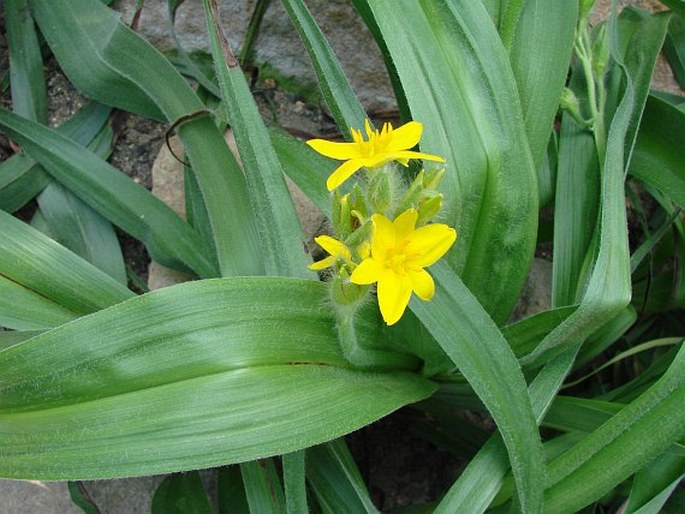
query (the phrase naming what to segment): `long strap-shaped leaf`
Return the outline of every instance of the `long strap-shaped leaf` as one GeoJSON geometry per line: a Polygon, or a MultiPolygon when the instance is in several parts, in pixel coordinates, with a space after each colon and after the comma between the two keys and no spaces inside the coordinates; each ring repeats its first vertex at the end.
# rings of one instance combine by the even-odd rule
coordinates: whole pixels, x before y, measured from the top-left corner
{"type": "Polygon", "coordinates": [[[575,512],[600,497],[678,440],[685,436],[685,411],[682,407],[685,402],[685,346],[683,346],[666,374],[652,387],[595,431],[550,464],[548,480],[551,486],[545,493],[545,504],[550,512],[575,512]]]}
{"type": "Polygon", "coordinates": [[[527,135],[536,169],[540,168],[545,150],[553,125],[553,119],[557,111],[562,90],[567,77],[569,64],[571,58],[575,33],[578,2],[574,0],[564,0],[553,2],[546,0],[528,0],[523,3],[515,34],[510,51],[511,64],[518,87],[527,135]]]}
{"type": "Polygon", "coordinates": [[[220,465],[289,452],[330,440],[367,424],[404,405],[423,399],[435,390],[433,383],[408,372],[375,373],[350,369],[339,348],[332,314],[326,307],[326,286],[310,280],[267,278],[236,278],[198,281],[159,290],[116,305],[0,351],[0,473],[1,477],[60,479],[99,478],[159,473],[220,465]]]}
{"type": "Polygon", "coordinates": [[[40,46],[34,24],[29,12],[27,0],[9,0],[5,5],[5,19],[10,60],[10,78],[12,93],[12,106],[15,113],[42,123],[47,123],[47,94],[40,46]]]}
{"type": "MultiPolygon", "coordinates": [[[[255,275],[263,272],[259,248],[259,241],[244,175],[210,117],[189,118],[203,111],[205,107],[180,74],[156,49],[120,22],[119,15],[99,2],[80,0],[58,3],[47,0],[29,0],[32,12],[44,36],[65,72],[75,85],[98,101],[151,117],[176,122],[183,121],[177,129],[201,188],[213,233],[219,269],[222,275],[255,275]]],[[[216,276],[213,269],[192,266],[203,276],[216,276]]],[[[198,250],[207,251],[200,245],[198,250]]]]}
{"type": "MultiPolygon", "coordinates": [[[[624,146],[630,118],[634,113],[634,101],[632,89],[628,88],[614,119],[609,134],[602,192],[601,219],[599,241],[599,254],[592,273],[591,283],[581,305],[541,342],[538,351],[541,355],[545,348],[566,349],[554,359],[549,359],[529,388],[537,420],[541,420],[569,371],[582,342],[598,327],[610,320],[628,302],[630,295],[630,273],[623,184],[624,168],[624,146]]],[[[465,509],[470,512],[483,512],[503,482],[507,464],[503,457],[502,445],[493,438],[478,454],[450,490],[441,504],[441,512],[450,512],[454,509],[465,509]]]]}
{"type": "Polygon", "coordinates": [[[460,237],[449,257],[451,264],[498,324],[505,321],[520,291],[532,258],[536,236],[538,198],[536,172],[527,141],[517,89],[506,52],[482,3],[464,0],[445,1],[369,0],[401,78],[414,120],[425,123],[421,149],[447,158],[447,172],[442,184],[446,221],[457,228],[460,237]]]}
{"type": "Polygon", "coordinates": [[[432,268],[436,281],[436,295],[429,304],[414,299],[410,304],[412,309],[459,369],[494,418],[507,449],[516,481],[521,504],[524,512],[540,512],[542,497],[541,482],[544,471],[542,448],[525,381],[515,357],[506,341],[494,323],[455,273],[446,264],[438,264],[432,268]]]}
{"type": "Polygon", "coordinates": [[[681,209],[685,209],[685,148],[682,143],[685,139],[685,113],[673,105],[654,96],[650,96],[647,101],[629,171],[631,175],[660,190],[671,198],[681,209]]]}
{"type": "Polygon", "coordinates": [[[307,262],[303,248],[303,238],[297,214],[285,182],[283,171],[273,147],[268,133],[241,69],[231,51],[230,44],[221,29],[217,3],[213,0],[203,0],[217,77],[223,100],[233,131],[245,174],[261,240],[261,257],[264,263],[265,274],[306,278],[313,278],[314,274],[307,269],[307,262]]]}
{"type": "Polygon", "coordinates": [[[628,50],[629,66],[624,65],[622,53],[619,48],[621,36],[617,19],[612,19],[610,42],[612,46],[612,55],[620,66],[621,73],[626,76],[626,87],[609,129],[605,156],[599,156],[603,159],[599,222],[599,247],[588,283],[578,309],[543,340],[537,349],[522,359],[523,364],[540,363],[547,352],[562,352],[567,347],[583,341],[588,335],[613,318],[628,304],[631,296],[630,281],[630,254],[628,246],[624,191],[623,187],[626,169],[635,139],[635,125],[640,118],[648,92],[647,88],[655,60],[666,32],[668,18],[653,16],[641,19],[639,34],[649,37],[640,38],[639,43],[628,50]]]}
{"type": "Polygon", "coordinates": [[[163,203],[123,174],[88,150],[53,130],[15,115],[8,111],[0,109],[0,123],[31,157],[39,161],[46,170],[61,183],[108,219],[145,243],[152,257],[159,262],[174,267],[184,267],[192,269],[202,276],[214,275],[214,266],[203,250],[203,245],[195,232],[174,212],[163,203]]]}
{"type": "MultiPolygon", "coordinates": [[[[0,233],[2,237],[0,244],[0,275],[25,287],[77,314],[87,314],[133,297],[134,293],[101,271],[38,231],[1,210],[0,213],[0,233]]],[[[53,319],[48,309],[46,320],[53,319]]]]}

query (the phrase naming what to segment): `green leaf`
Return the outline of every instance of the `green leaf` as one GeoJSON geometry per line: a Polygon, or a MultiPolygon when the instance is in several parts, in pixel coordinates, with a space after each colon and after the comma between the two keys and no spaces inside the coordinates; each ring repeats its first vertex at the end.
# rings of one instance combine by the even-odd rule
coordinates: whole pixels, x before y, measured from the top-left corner
{"type": "MultiPolygon", "coordinates": [[[[46,320],[50,320],[48,326],[59,321],[61,316],[68,315],[63,309],[57,311],[45,303],[50,300],[77,314],[85,314],[96,311],[133,297],[134,293],[101,271],[44,235],[8,214],[0,210],[0,231],[3,235],[3,243],[0,247],[0,273],[9,280],[44,297],[46,302],[34,303],[35,307],[44,312],[46,320]]],[[[27,294],[17,292],[17,301],[28,301],[27,294]]]]}
{"type": "Polygon", "coordinates": [[[248,502],[251,514],[285,514],[286,510],[285,499],[282,486],[274,464],[273,459],[263,459],[263,460],[248,462],[241,465],[241,472],[248,502]]]}
{"type": "MultiPolygon", "coordinates": [[[[98,2],[75,0],[63,5],[47,0],[29,0],[32,12],[51,49],[67,75],[79,89],[103,103],[123,108],[157,119],[164,119],[177,124],[177,132],[200,185],[209,216],[221,275],[252,275],[261,274],[259,240],[245,178],[217,128],[208,116],[197,116],[205,112],[205,107],[181,75],[156,49],[119,21],[119,15],[98,2]],[[66,26],[75,28],[69,31],[61,30],[66,26]]],[[[196,242],[196,249],[208,262],[202,265],[189,266],[203,277],[216,276],[212,256],[206,257],[207,249],[196,242]]],[[[154,259],[170,267],[180,267],[168,259],[154,259]]]]}
{"type": "Polygon", "coordinates": [[[71,500],[77,506],[86,514],[101,514],[101,512],[88,493],[82,482],[68,481],[68,488],[71,500]]]}
{"type": "Polygon", "coordinates": [[[367,116],[353,90],[332,49],[302,0],[283,0],[283,4],[296,28],[312,62],[324,100],[343,135],[350,139],[349,128],[361,129],[367,116]]]}
{"type": "Polygon", "coordinates": [[[38,197],[38,203],[47,223],[53,238],[75,253],[100,269],[119,282],[125,285],[127,281],[123,256],[115,233],[110,223],[75,196],[56,183],[48,185],[38,197]]]}
{"type": "Polygon", "coordinates": [[[151,514],[212,514],[213,510],[199,474],[196,470],[188,473],[176,474],[166,477],[158,487],[152,499],[151,514]]]}
{"type": "Polygon", "coordinates": [[[297,214],[285,182],[282,168],[271,143],[270,138],[242,71],[230,50],[230,44],[221,30],[217,4],[211,0],[203,0],[214,61],[224,106],[231,124],[247,180],[248,189],[257,221],[260,239],[260,255],[266,275],[312,278],[316,275],[307,269],[308,260],[303,249],[303,239],[297,214]]]}
{"type": "Polygon", "coordinates": [[[0,326],[17,330],[32,330],[50,328],[70,321],[78,317],[77,313],[63,307],[58,303],[47,298],[0,274],[0,326]]]}
{"type": "Polygon", "coordinates": [[[316,281],[260,277],[195,281],[146,294],[62,326],[0,352],[0,477],[43,479],[73,479],[129,476],[186,470],[240,462],[291,452],[338,437],[365,425],[406,404],[426,398],[436,387],[422,377],[402,371],[383,373],[350,369],[339,348],[332,314],[325,308],[326,286],[316,281]]]}
{"type": "Polygon", "coordinates": [[[502,329],[502,333],[508,342],[516,356],[524,355],[534,349],[544,337],[575,311],[576,306],[568,306],[538,313],[515,323],[507,326],[502,329]]]}
{"type": "Polygon", "coordinates": [[[545,508],[553,512],[575,512],[604,495],[612,488],[624,480],[685,435],[685,411],[681,407],[685,401],[685,345],[669,369],[659,381],[600,427],[587,436],[571,449],[549,464],[548,487],[545,493],[545,508]]]}
{"type": "Polygon", "coordinates": [[[649,185],[659,190],[669,197],[681,208],[685,209],[685,170],[682,164],[685,160],[685,150],[681,144],[685,135],[685,114],[673,105],[654,96],[649,96],[642,119],[635,147],[630,164],[629,173],[649,185]]]}
{"type": "Polygon", "coordinates": [[[346,512],[374,514],[378,512],[371,500],[369,494],[355,462],[344,440],[340,438],[330,442],[307,449],[306,455],[307,463],[307,479],[324,513],[334,514],[346,512]]]}
{"type": "Polygon", "coordinates": [[[679,15],[672,16],[669,26],[668,32],[664,44],[663,51],[670,65],[676,80],[682,89],[685,89],[685,2],[683,2],[683,8],[679,15]]]}
{"type": "MultiPolygon", "coordinates": [[[[557,307],[579,303],[582,291],[579,291],[585,259],[590,247],[596,227],[601,192],[599,160],[592,135],[578,124],[568,113],[564,113],[560,129],[558,162],[554,212],[554,251],[552,285],[552,304],[557,307]]],[[[581,67],[576,67],[578,73],[581,67]]]]}
{"type": "Polygon", "coordinates": [[[282,457],[283,477],[286,502],[286,509],[288,514],[296,514],[308,512],[305,468],[306,470],[305,455],[304,449],[299,451],[283,455],[282,457]]]}
{"type": "Polygon", "coordinates": [[[315,205],[323,213],[330,219],[331,203],[330,194],[325,185],[325,178],[332,173],[337,165],[330,160],[320,155],[307,145],[293,137],[281,132],[271,131],[271,141],[285,173],[305,194],[315,205]]]}
{"type": "Polygon", "coordinates": [[[666,454],[656,459],[635,475],[628,502],[625,510],[626,514],[658,514],[674,490],[685,476],[685,457],[666,454]]]}
{"type": "Polygon", "coordinates": [[[0,351],[31,338],[43,332],[43,330],[19,330],[15,331],[0,331],[0,351]]]}
{"type": "MultiPolygon", "coordinates": [[[[517,83],[526,131],[536,169],[541,168],[543,156],[552,130],[553,120],[557,112],[562,90],[566,81],[574,43],[578,3],[573,1],[551,2],[547,0],[533,0],[519,3],[521,10],[510,51],[511,66],[517,83]]],[[[514,2],[507,2],[509,11],[514,2]]]]}
{"type": "MultiPolygon", "coordinates": [[[[587,257],[589,274],[578,309],[545,338],[536,349],[521,360],[524,365],[537,365],[552,356],[557,355],[583,341],[592,333],[616,317],[629,302],[631,293],[630,269],[624,189],[625,172],[635,140],[636,128],[647,96],[649,83],[656,58],[665,34],[668,18],[658,16],[633,18],[630,14],[627,20],[620,24],[613,18],[608,33],[612,56],[616,62],[613,72],[625,78],[625,86],[620,93],[620,98],[609,127],[605,156],[600,156],[602,178],[595,250],[591,249],[587,257]]],[[[562,165],[560,152],[560,169],[562,165]]]]}
{"type": "Polygon", "coordinates": [[[507,449],[516,481],[522,510],[539,511],[541,504],[541,488],[544,466],[542,462],[542,448],[525,381],[515,357],[501,333],[482,307],[457,276],[444,263],[438,263],[432,269],[436,284],[436,293],[430,304],[414,299],[409,303],[412,310],[419,318],[459,369],[493,417],[507,449]]]}
{"type": "Polygon", "coordinates": [[[43,167],[61,183],[109,220],[145,243],[152,257],[159,262],[170,267],[189,267],[202,276],[210,276],[214,274],[213,262],[205,255],[201,240],[182,219],[166,205],[136,183],[91,152],[55,131],[17,116],[8,111],[0,109],[0,123],[22,146],[25,151],[41,163],[43,167]]]}
{"type": "Polygon", "coordinates": [[[27,0],[8,0],[5,4],[5,26],[7,30],[7,43],[10,61],[10,79],[12,94],[12,110],[19,115],[41,123],[47,123],[48,114],[47,109],[47,92],[40,46],[32,17],[29,12],[27,0]]]}
{"type": "Polygon", "coordinates": [[[481,2],[411,1],[371,0],[370,4],[397,68],[414,119],[425,124],[420,150],[447,158],[447,172],[440,188],[444,195],[443,220],[459,230],[459,240],[447,257],[451,264],[497,323],[503,323],[511,311],[526,277],[535,246],[538,203],[536,171],[525,135],[525,128],[516,86],[507,55],[481,2]]]}
{"type": "MultiPolygon", "coordinates": [[[[51,181],[50,177],[35,160],[25,154],[21,153],[13,156],[0,164],[0,208],[8,212],[14,212],[23,206],[45,188],[51,181]]],[[[95,102],[89,102],[72,117],[58,127],[57,131],[85,146],[89,145],[97,136],[101,132],[109,117],[110,109],[95,102]]]]}
{"type": "Polygon", "coordinates": [[[249,514],[250,513],[239,464],[221,467],[218,472],[218,492],[219,514],[249,514]]]}

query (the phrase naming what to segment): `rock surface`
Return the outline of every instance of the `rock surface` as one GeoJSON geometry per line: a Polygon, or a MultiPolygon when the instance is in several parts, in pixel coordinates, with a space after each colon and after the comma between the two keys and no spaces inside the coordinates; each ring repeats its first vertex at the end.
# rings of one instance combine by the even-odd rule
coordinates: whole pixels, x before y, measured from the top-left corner
{"type": "MultiPolygon", "coordinates": [[[[370,33],[348,0],[310,0],[307,4],[322,31],[328,39],[355,91],[368,111],[381,111],[395,108],[394,97],[381,55],[370,33]]],[[[266,11],[254,49],[254,62],[260,65],[267,64],[284,79],[316,85],[315,75],[308,56],[291,21],[280,1],[272,1],[266,11]]],[[[205,18],[200,1],[185,1],[176,12],[175,30],[180,43],[186,51],[208,50],[209,46],[205,18]]],[[[175,47],[170,27],[166,0],[147,0],[137,30],[162,51],[175,47]]],[[[234,53],[237,55],[257,0],[220,0],[220,9],[224,30],[231,42],[234,53]]],[[[132,19],[136,2],[131,0],[117,0],[112,6],[121,12],[126,22],[132,19]]]]}

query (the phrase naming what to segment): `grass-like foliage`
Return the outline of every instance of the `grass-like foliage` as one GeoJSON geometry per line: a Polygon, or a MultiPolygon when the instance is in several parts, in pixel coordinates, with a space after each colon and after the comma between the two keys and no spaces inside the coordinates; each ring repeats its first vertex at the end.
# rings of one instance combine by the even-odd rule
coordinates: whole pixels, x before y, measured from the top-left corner
{"type": "MultiPolygon", "coordinates": [[[[214,65],[213,73],[180,48],[171,61],[121,22],[118,14],[98,0],[4,0],[4,13],[11,66],[2,83],[11,95],[11,109],[0,108],[0,128],[18,152],[0,164],[0,478],[72,481],[178,472],[218,466],[220,512],[377,512],[343,436],[408,405],[423,412],[428,423],[416,431],[468,463],[452,485],[418,512],[684,512],[685,498],[678,485],[685,472],[685,217],[685,98],[650,90],[654,66],[663,47],[679,80],[685,63],[685,13],[680,1],[663,2],[674,10],[657,14],[627,9],[594,28],[588,23],[593,0],[352,0],[384,56],[399,106],[399,125],[373,128],[327,41],[302,0],[282,0],[316,71],[324,104],[348,142],[301,141],[264,123],[239,60],[222,32],[216,0],[202,0],[214,65]],[[107,162],[112,142],[111,109],[121,109],[166,123],[181,138],[187,163],[186,202],[193,216],[187,221],[107,162]],[[154,261],[194,276],[196,280],[140,295],[130,290],[115,227],[144,243],[154,261]],[[49,54],[91,102],[58,128],[49,128],[43,60],[49,54]],[[303,248],[303,238],[286,175],[330,218],[331,234],[317,239],[329,254],[314,264],[303,248]],[[552,258],[549,310],[513,322],[511,316],[539,248],[552,258]],[[462,411],[479,411],[495,423],[494,433],[468,422],[462,411]],[[234,156],[222,137],[228,121],[240,156],[234,156]]],[[[197,474],[167,477],[154,497],[153,512],[171,512],[181,504],[196,512],[212,512],[197,474]]],[[[86,509],[93,508],[73,484],[74,500],[86,509]]],[[[181,1],[168,1],[171,22],[181,1]]],[[[257,26],[267,2],[258,2],[257,26]]]]}

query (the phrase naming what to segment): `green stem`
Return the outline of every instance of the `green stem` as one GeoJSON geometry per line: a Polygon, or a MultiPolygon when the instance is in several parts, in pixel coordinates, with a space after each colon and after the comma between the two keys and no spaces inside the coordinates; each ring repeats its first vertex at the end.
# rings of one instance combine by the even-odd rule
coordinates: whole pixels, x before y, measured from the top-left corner
{"type": "Polygon", "coordinates": [[[364,346],[369,343],[382,338],[364,337],[363,341],[358,336],[362,334],[357,327],[356,319],[358,312],[362,307],[364,300],[354,305],[338,306],[335,310],[338,334],[338,340],[345,359],[354,366],[361,369],[371,369],[375,371],[392,370],[416,370],[420,362],[415,356],[382,349],[371,349],[364,346]]]}

